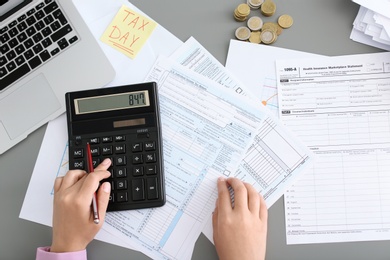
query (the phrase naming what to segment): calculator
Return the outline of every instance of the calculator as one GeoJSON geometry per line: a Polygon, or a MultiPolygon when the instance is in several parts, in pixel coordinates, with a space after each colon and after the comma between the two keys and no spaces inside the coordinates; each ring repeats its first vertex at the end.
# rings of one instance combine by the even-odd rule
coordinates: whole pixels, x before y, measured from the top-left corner
{"type": "Polygon", "coordinates": [[[87,158],[86,147],[89,142],[92,158],[94,168],[106,158],[111,158],[112,164],[109,169],[111,176],[103,181],[109,181],[111,185],[111,193],[107,211],[128,210],[163,206],[166,200],[165,191],[161,126],[157,88],[157,83],[151,82],[138,84],[66,93],[66,107],[69,148],[69,168],[87,170],[87,158]]]}

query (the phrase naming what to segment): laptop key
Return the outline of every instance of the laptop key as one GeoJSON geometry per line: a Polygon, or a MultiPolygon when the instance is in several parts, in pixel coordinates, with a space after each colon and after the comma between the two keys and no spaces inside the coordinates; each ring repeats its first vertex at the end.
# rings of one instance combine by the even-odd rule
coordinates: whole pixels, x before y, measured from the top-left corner
{"type": "Polygon", "coordinates": [[[44,62],[50,58],[51,57],[48,51],[46,50],[45,50],[39,54],[40,57],[43,62],[44,62]]]}
{"type": "Polygon", "coordinates": [[[38,56],[37,56],[33,58],[28,62],[31,68],[32,69],[36,68],[38,66],[42,63],[38,56]]]}
{"type": "Polygon", "coordinates": [[[58,6],[56,2],[54,2],[48,5],[44,8],[45,13],[48,14],[51,12],[52,12],[58,8],[58,6]]]}
{"type": "Polygon", "coordinates": [[[33,51],[30,49],[28,50],[24,53],[24,57],[28,60],[32,58],[34,55],[33,51]]]}
{"type": "Polygon", "coordinates": [[[72,31],[72,29],[70,25],[66,25],[66,26],[62,28],[56,32],[51,35],[51,38],[53,42],[57,42],[58,40],[62,38],[67,34],[72,31]]]}
{"type": "Polygon", "coordinates": [[[23,65],[7,75],[3,78],[0,81],[0,90],[2,90],[4,89],[25,75],[31,70],[27,64],[25,64],[23,65]]]}
{"type": "Polygon", "coordinates": [[[6,64],[7,62],[7,60],[5,56],[0,56],[0,67],[6,64]]]}
{"type": "Polygon", "coordinates": [[[7,71],[4,67],[0,67],[0,78],[4,77],[8,72],[7,71]]]}

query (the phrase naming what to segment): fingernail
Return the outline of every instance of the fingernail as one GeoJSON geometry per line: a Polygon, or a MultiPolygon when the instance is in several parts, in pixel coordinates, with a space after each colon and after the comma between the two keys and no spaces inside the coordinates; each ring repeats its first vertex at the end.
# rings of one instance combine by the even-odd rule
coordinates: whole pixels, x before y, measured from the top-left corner
{"type": "Polygon", "coordinates": [[[108,158],[104,159],[105,160],[101,163],[104,165],[107,165],[111,163],[111,160],[108,158]]]}
{"type": "Polygon", "coordinates": [[[103,182],[101,187],[105,193],[110,193],[111,189],[111,184],[108,182],[103,182]]]}
{"type": "Polygon", "coordinates": [[[224,177],[220,177],[219,176],[218,181],[225,181],[225,178],[224,177]]]}

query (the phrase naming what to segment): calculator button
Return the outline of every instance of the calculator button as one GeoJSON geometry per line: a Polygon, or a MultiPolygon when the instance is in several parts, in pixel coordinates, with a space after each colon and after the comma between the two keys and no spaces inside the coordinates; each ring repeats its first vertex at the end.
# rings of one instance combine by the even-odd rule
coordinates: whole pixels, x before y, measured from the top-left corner
{"type": "Polygon", "coordinates": [[[112,142],[113,138],[111,137],[103,137],[102,139],[102,143],[108,143],[112,142]]]}
{"type": "Polygon", "coordinates": [[[84,151],[83,153],[84,149],[82,148],[76,148],[75,150],[74,148],[73,154],[73,158],[80,158],[84,157],[84,151]]]}
{"type": "Polygon", "coordinates": [[[143,166],[137,166],[133,167],[133,176],[142,176],[144,171],[143,166]]]}
{"type": "Polygon", "coordinates": [[[132,152],[141,152],[142,150],[142,143],[133,143],[132,146],[132,152]]]}
{"type": "Polygon", "coordinates": [[[90,141],[88,142],[92,145],[95,144],[99,144],[100,143],[100,139],[98,138],[92,138],[88,140],[90,141]]]}
{"type": "Polygon", "coordinates": [[[146,166],[146,174],[149,175],[153,175],[157,174],[157,166],[155,165],[150,165],[146,166]]]}
{"type": "Polygon", "coordinates": [[[84,160],[75,160],[73,164],[72,170],[73,169],[79,169],[84,170],[85,166],[85,164],[84,160]]]}
{"type": "Polygon", "coordinates": [[[154,151],[155,149],[155,142],[153,141],[149,141],[151,142],[145,142],[145,151],[154,151]]]}
{"type": "Polygon", "coordinates": [[[93,147],[95,148],[91,148],[91,155],[94,156],[99,156],[100,154],[100,147],[93,147]]]}
{"type": "Polygon", "coordinates": [[[120,145],[115,145],[115,148],[114,149],[116,154],[124,154],[126,151],[126,145],[124,144],[120,145]]]}
{"type": "Polygon", "coordinates": [[[143,163],[143,158],[142,154],[136,154],[138,155],[134,155],[133,154],[132,159],[133,164],[139,164],[143,163]]]}
{"type": "Polygon", "coordinates": [[[135,179],[133,180],[132,181],[132,196],[133,200],[137,201],[138,200],[143,200],[145,199],[144,188],[144,180],[142,179],[135,179]]]}
{"type": "Polygon", "coordinates": [[[157,178],[147,178],[147,195],[148,199],[158,199],[158,191],[157,178]]]}
{"type": "Polygon", "coordinates": [[[112,155],[113,153],[113,147],[111,146],[103,146],[102,149],[102,155],[112,155]]]}
{"type": "Polygon", "coordinates": [[[75,139],[75,143],[76,145],[80,145],[82,143],[82,139],[81,136],[76,136],[75,139]]]}
{"type": "Polygon", "coordinates": [[[127,189],[127,180],[120,180],[116,182],[116,189],[120,190],[127,189]]]}
{"type": "Polygon", "coordinates": [[[126,165],[126,156],[122,156],[120,157],[116,157],[115,160],[115,165],[117,166],[121,166],[126,165]]]}
{"type": "Polygon", "coordinates": [[[126,136],[124,135],[117,135],[119,136],[115,136],[115,141],[118,142],[125,141],[126,140],[126,136]]]}
{"type": "Polygon", "coordinates": [[[94,159],[92,160],[93,168],[96,168],[101,162],[102,161],[98,158],[96,159],[94,159]]]}
{"type": "Polygon", "coordinates": [[[145,159],[146,163],[152,163],[156,162],[156,154],[154,153],[150,153],[152,154],[146,154],[146,158],[145,159]]]}
{"type": "Polygon", "coordinates": [[[118,179],[119,178],[127,177],[127,170],[124,166],[123,168],[116,168],[115,171],[115,175],[118,179]]]}
{"type": "Polygon", "coordinates": [[[128,201],[128,197],[127,192],[118,192],[116,197],[116,201],[119,202],[126,202],[128,201]]]}

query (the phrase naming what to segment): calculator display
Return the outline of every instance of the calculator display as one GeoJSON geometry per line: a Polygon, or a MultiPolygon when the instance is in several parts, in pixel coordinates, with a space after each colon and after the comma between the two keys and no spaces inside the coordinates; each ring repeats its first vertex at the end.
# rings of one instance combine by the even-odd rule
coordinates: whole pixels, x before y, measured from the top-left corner
{"type": "Polygon", "coordinates": [[[74,99],[75,111],[76,115],[115,110],[134,108],[145,107],[150,105],[148,91],[144,91],[128,92],[126,93],[97,96],[84,98],[74,99]]]}

